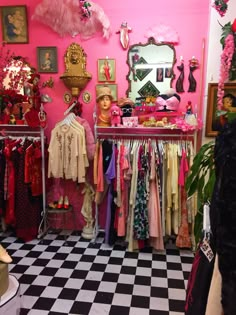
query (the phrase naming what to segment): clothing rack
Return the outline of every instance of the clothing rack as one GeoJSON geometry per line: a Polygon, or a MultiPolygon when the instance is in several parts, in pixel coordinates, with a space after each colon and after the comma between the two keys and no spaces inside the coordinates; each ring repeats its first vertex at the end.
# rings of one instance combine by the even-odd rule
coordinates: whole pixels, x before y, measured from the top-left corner
{"type": "Polygon", "coordinates": [[[177,138],[185,140],[187,139],[194,138],[197,132],[193,131],[184,132],[180,129],[174,128],[173,129],[169,128],[146,127],[133,127],[129,128],[121,127],[95,127],[95,133],[96,139],[108,138],[112,139],[113,138],[119,138],[126,137],[124,138],[132,137],[143,138],[143,137],[147,138],[148,137],[152,138],[154,137],[159,139],[166,138],[172,138],[176,139],[177,138]]]}
{"type": "Polygon", "coordinates": [[[42,218],[38,229],[38,238],[41,238],[46,231],[47,227],[46,226],[46,197],[45,166],[45,145],[44,141],[45,137],[44,133],[44,129],[40,127],[30,127],[26,125],[1,125],[0,129],[3,136],[7,137],[8,136],[14,136],[19,137],[24,136],[28,137],[30,136],[35,137],[39,137],[41,142],[42,158],[42,179],[43,209],[41,214],[42,218]]]}
{"type": "MultiPolygon", "coordinates": [[[[187,132],[183,132],[182,129],[176,128],[169,128],[147,127],[101,127],[95,125],[95,140],[103,140],[108,139],[112,140],[117,139],[144,139],[171,140],[187,140],[192,141],[193,145],[194,154],[196,154],[197,137],[197,133],[194,129],[187,132]]],[[[104,232],[104,229],[100,229],[98,221],[99,214],[98,213],[98,207],[96,204],[95,209],[95,214],[94,237],[94,241],[95,243],[99,232],[104,232]]]]}

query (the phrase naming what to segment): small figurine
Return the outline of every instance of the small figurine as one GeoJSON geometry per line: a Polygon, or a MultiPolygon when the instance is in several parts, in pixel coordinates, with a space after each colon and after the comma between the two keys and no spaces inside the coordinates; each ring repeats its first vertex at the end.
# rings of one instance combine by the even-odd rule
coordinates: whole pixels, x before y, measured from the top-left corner
{"type": "Polygon", "coordinates": [[[117,127],[121,125],[121,117],[123,113],[121,109],[117,105],[113,104],[115,105],[112,105],[110,113],[111,117],[111,126],[113,127],[117,126],[117,127]]]}
{"type": "Polygon", "coordinates": [[[83,228],[82,236],[87,239],[92,239],[94,236],[94,230],[93,225],[94,221],[93,214],[93,205],[95,194],[95,192],[92,186],[87,182],[85,182],[85,185],[82,191],[82,194],[84,194],[84,199],[81,211],[81,213],[83,216],[86,223],[86,224],[83,228]]]}
{"type": "Polygon", "coordinates": [[[126,50],[128,48],[129,44],[129,31],[130,33],[132,29],[128,26],[127,22],[123,22],[120,27],[120,28],[116,33],[118,34],[119,32],[120,36],[120,40],[122,47],[126,50]]]}
{"type": "Polygon", "coordinates": [[[11,114],[10,117],[9,124],[11,125],[15,125],[16,124],[16,120],[14,114],[11,114]]]}
{"type": "Polygon", "coordinates": [[[189,124],[189,125],[196,126],[197,124],[197,120],[195,114],[193,114],[192,109],[192,105],[191,101],[188,101],[188,103],[186,107],[185,122],[189,124]]]}

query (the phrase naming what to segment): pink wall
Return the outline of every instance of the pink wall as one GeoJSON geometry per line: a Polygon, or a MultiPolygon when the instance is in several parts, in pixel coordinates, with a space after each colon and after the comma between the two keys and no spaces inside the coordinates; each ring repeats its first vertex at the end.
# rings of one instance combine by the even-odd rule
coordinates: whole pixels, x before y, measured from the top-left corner
{"type": "MultiPolygon", "coordinates": [[[[124,0],[114,1],[100,0],[96,1],[104,10],[110,20],[112,28],[112,36],[108,41],[104,40],[100,35],[86,41],[81,41],[79,36],[74,38],[70,37],[62,38],[48,27],[38,22],[31,19],[33,13],[36,6],[42,0],[25,0],[24,2],[20,0],[11,0],[11,5],[26,5],[28,9],[29,35],[29,44],[13,44],[9,45],[10,49],[19,55],[27,57],[32,66],[37,66],[36,49],[37,46],[56,46],[58,49],[58,73],[54,74],[41,74],[41,82],[46,81],[51,75],[55,83],[53,89],[46,89],[42,92],[48,93],[53,98],[53,102],[46,104],[45,109],[48,115],[48,127],[45,132],[49,135],[56,122],[62,119],[67,106],[63,101],[63,95],[67,90],[59,78],[65,70],[63,56],[66,49],[73,42],[79,43],[84,49],[87,54],[87,70],[94,76],[85,89],[92,93],[92,102],[83,106],[83,117],[87,119],[93,128],[93,122],[92,115],[95,104],[95,86],[97,83],[97,59],[107,57],[116,59],[116,82],[118,85],[118,97],[124,97],[128,86],[126,79],[128,68],[126,62],[127,51],[123,50],[119,41],[119,35],[115,33],[123,21],[127,21],[132,30],[130,34],[130,44],[140,43],[148,42],[144,35],[148,28],[163,23],[169,25],[175,29],[179,35],[179,43],[176,47],[176,56],[179,64],[180,56],[183,56],[185,61],[185,80],[184,84],[185,92],[188,88],[188,61],[193,55],[200,60],[200,68],[193,73],[197,81],[197,89],[196,93],[190,93],[186,92],[181,94],[181,106],[184,110],[188,100],[190,100],[200,108],[202,101],[200,98],[200,89],[202,58],[202,47],[203,39],[207,39],[208,33],[209,1],[201,0],[181,0],[177,1],[169,0],[146,0],[145,2],[134,0],[124,0]]],[[[9,0],[1,0],[1,5],[9,5],[9,0]]],[[[179,73],[175,71],[177,78],[179,73]]]]}
{"type": "MultiPolygon", "coordinates": [[[[129,71],[126,62],[127,51],[123,50],[119,42],[119,35],[115,33],[119,28],[122,21],[127,21],[132,28],[130,35],[130,44],[134,44],[139,42],[146,43],[145,32],[149,27],[164,23],[174,28],[179,33],[179,43],[176,47],[176,54],[178,62],[182,54],[185,61],[185,92],[188,88],[188,60],[194,55],[202,63],[202,40],[207,37],[208,31],[209,1],[201,0],[181,0],[177,1],[169,0],[162,1],[158,0],[149,0],[145,2],[132,0],[109,1],[105,0],[100,0],[96,2],[103,8],[111,23],[112,29],[112,37],[107,41],[100,36],[82,42],[79,36],[74,38],[70,37],[62,38],[48,27],[39,22],[31,20],[31,17],[37,4],[42,1],[36,0],[33,1],[29,0],[22,1],[18,0],[11,0],[11,5],[27,5],[28,10],[29,28],[29,44],[13,44],[9,45],[10,49],[17,54],[28,57],[29,61],[33,66],[37,66],[36,49],[37,46],[58,46],[58,74],[52,74],[55,83],[53,89],[44,90],[53,98],[53,102],[46,105],[45,108],[48,114],[48,128],[46,132],[49,134],[55,123],[63,118],[63,113],[67,106],[63,101],[63,94],[67,90],[59,78],[64,71],[64,64],[63,55],[68,46],[73,42],[79,43],[84,49],[87,54],[87,70],[94,76],[85,89],[92,93],[93,98],[92,102],[84,106],[84,112],[83,116],[93,125],[92,114],[95,103],[95,86],[97,83],[97,59],[107,57],[116,59],[116,82],[118,85],[118,97],[124,97],[127,89],[126,75],[129,71]]],[[[194,72],[198,84],[196,93],[186,93],[181,94],[183,109],[189,99],[194,105],[199,104],[200,80],[201,69],[200,68],[194,72]]],[[[41,74],[42,82],[49,78],[50,74],[41,74]]],[[[1,5],[9,5],[9,0],[1,0],[1,5]]],[[[176,76],[178,76],[178,70],[175,70],[176,76]]]]}

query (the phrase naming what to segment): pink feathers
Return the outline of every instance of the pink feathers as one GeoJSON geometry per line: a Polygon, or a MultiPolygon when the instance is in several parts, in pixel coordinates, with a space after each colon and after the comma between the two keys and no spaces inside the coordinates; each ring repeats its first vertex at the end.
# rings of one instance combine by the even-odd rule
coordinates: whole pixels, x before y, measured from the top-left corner
{"type": "Polygon", "coordinates": [[[180,41],[179,40],[177,32],[174,29],[167,25],[161,24],[153,27],[151,27],[146,31],[145,36],[146,37],[148,38],[153,37],[157,43],[166,42],[164,43],[176,44],[180,41]]]}
{"type": "Polygon", "coordinates": [[[89,18],[83,20],[83,12],[81,8],[80,4],[78,0],[42,0],[42,2],[36,6],[34,14],[32,18],[50,27],[62,37],[69,35],[73,37],[79,34],[82,40],[89,39],[97,33],[102,33],[104,38],[108,39],[111,33],[110,26],[110,22],[108,18],[101,7],[93,2],[89,2],[90,4],[89,10],[91,14],[89,18]]]}

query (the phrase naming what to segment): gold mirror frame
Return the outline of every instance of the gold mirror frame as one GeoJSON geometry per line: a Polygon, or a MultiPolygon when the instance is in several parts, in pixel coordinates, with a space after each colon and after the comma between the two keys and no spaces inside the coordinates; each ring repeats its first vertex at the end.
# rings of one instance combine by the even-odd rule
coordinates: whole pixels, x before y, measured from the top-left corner
{"type": "Polygon", "coordinates": [[[162,43],[156,43],[154,38],[149,38],[147,43],[145,44],[140,43],[131,45],[128,50],[126,62],[129,68],[129,71],[126,77],[128,84],[128,88],[126,92],[126,96],[134,100],[138,97],[147,96],[156,96],[163,93],[167,90],[172,87],[172,83],[175,77],[173,69],[176,62],[176,52],[174,46],[170,44],[162,43]],[[158,80],[158,75],[157,71],[162,70],[162,75],[163,81],[158,80]],[[168,68],[171,72],[170,76],[167,77],[167,70],[168,68]]]}

